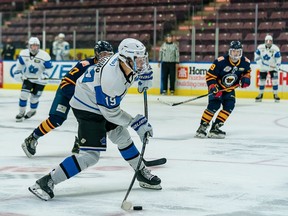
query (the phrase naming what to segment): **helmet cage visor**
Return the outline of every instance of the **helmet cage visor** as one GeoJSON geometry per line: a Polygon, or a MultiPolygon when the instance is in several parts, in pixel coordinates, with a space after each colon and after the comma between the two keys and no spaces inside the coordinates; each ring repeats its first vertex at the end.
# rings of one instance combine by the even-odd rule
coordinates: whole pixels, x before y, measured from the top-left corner
{"type": "Polygon", "coordinates": [[[233,61],[237,61],[242,57],[243,49],[236,49],[230,48],[229,51],[229,56],[232,60],[233,61]]]}
{"type": "Polygon", "coordinates": [[[41,45],[35,43],[33,44],[29,44],[29,50],[32,55],[36,55],[38,53],[40,46],[41,45]]]}
{"type": "Polygon", "coordinates": [[[134,63],[133,68],[133,69],[137,74],[141,74],[148,70],[148,65],[149,67],[148,60],[148,55],[146,54],[143,56],[135,56],[134,58],[133,65],[134,63]]]}

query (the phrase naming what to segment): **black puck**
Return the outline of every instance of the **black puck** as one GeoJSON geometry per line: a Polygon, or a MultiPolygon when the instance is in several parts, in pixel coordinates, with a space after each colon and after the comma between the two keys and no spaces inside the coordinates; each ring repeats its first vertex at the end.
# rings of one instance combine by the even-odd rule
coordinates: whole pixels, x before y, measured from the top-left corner
{"type": "Polygon", "coordinates": [[[133,210],[142,210],[143,209],[142,206],[133,206],[133,210]]]}

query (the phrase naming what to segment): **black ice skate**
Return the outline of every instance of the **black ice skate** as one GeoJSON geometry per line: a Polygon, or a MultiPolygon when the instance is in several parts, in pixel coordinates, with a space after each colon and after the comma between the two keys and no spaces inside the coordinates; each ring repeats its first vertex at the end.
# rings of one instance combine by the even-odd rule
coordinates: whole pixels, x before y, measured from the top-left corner
{"type": "Polygon", "coordinates": [[[74,147],[73,145],[72,152],[74,154],[78,154],[80,150],[79,141],[78,137],[76,136],[75,135],[74,147]]]}
{"type": "Polygon", "coordinates": [[[199,127],[197,131],[196,130],[196,134],[195,137],[198,138],[205,138],[207,134],[207,131],[206,131],[209,126],[210,125],[206,122],[202,122],[199,127]]]}
{"type": "Polygon", "coordinates": [[[28,111],[24,117],[25,119],[29,119],[30,118],[36,114],[36,111],[35,110],[31,110],[29,111],[28,111]]]}
{"type": "Polygon", "coordinates": [[[225,138],[226,134],[227,133],[223,131],[219,129],[219,128],[225,124],[221,123],[223,122],[217,123],[214,122],[212,125],[212,126],[208,135],[208,138],[223,139],[225,138]]]}
{"type": "Polygon", "coordinates": [[[34,154],[35,156],[36,151],[36,147],[38,143],[36,138],[33,136],[33,132],[30,136],[25,139],[23,145],[22,143],[22,148],[24,152],[27,156],[29,158],[31,158],[34,154]]]}
{"type": "Polygon", "coordinates": [[[54,193],[53,191],[54,187],[54,183],[52,179],[50,174],[44,176],[38,180],[36,182],[34,185],[29,187],[29,191],[39,198],[45,201],[47,201],[53,198],[54,197],[54,193]]]}
{"type": "Polygon", "coordinates": [[[277,94],[272,95],[274,96],[274,101],[276,102],[280,102],[280,99],[277,94]]]}
{"type": "Polygon", "coordinates": [[[263,94],[259,94],[255,99],[255,102],[262,102],[263,94]]]}
{"type": "Polygon", "coordinates": [[[139,182],[140,187],[144,188],[157,190],[161,190],[162,188],[160,184],[161,184],[161,179],[156,176],[157,175],[152,175],[150,170],[148,170],[145,166],[144,168],[138,171],[137,175],[137,179],[139,182]]]}
{"type": "Polygon", "coordinates": [[[24,118],[24,113],[20,113],[16,115],[16,122],[22,122],[24,118]]]}

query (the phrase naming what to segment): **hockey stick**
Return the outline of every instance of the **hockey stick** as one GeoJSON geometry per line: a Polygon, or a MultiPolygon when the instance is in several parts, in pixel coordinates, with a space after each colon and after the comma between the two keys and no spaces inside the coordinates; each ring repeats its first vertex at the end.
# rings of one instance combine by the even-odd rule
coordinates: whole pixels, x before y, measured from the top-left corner
{"type": "Polygon", "coordinates": [[[146,161],[143,157],[143,161],[145,165],[145,166],[149,167],[153,166],[157,166],[165,164],[167,161],[167,159],[165,158],[161,158],[149,161],[146,161]]]}
{"type": "Polygon", "coordinates": [[[279,70],[285,73],[288,73],[288,71],[285,70],[281,68],[279,68],[279,70]]]}
{"type": "MultiPolygon", "coordinates": [[[[62,78],[54,78],[50,77],[52,78],[46,78],[42,79],[36,78],[26,78],[26,80],[62,80],[62,78]]],[[[25,79],[24,78],[24,80],[25,80],[25,79]]]]}
{"type": "MultiPolygon", "coordinates": [[[[149,140],[148,137],[148,133],[146,133],[145,136],[141,151],[139,160],[134,174],[128,189],[124,198],[122,202],[121,208],[126,211],[131,209],[132,207],[132,203],[128,201],[127,200],[128,197],[131,191],[137,176],[140,168],[141,163],[143,160],[144,155],[146,147],[146,144],[147,146],[149,140]]],[[[148,109],[147,96],[147,92],[145,88],[143,93],[144,99],[144,110],[145,116],[148,120],[148,109]]]]}
{"type": "MultiPolygon", "coordinates": [[[[213,93],[206,93],[206,94],[198,96],[198,97],[193,98],[180,102],[171,103],[163,101],[161,101],[158,97],[158,101],[165,104],[172,106],[175,106],[190,102],[204,97],[209,96],[215,94],[213,93]]],[[[230,88],[227,88],[219,90],[221,92],[228,90],[232,90],[237,88],[238,86],[239,88],[239,84],[237,84],[237,85],[229,87],[230,88]]]]}

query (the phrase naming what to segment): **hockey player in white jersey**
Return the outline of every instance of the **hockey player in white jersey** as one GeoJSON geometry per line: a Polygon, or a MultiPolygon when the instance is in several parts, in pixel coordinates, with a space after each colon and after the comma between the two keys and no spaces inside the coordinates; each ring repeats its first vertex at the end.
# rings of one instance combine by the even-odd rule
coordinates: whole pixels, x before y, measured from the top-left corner
{"type": "Polygon", "coordinates": [[[24,119],[30,118],[35,115],[39,103],[39,99],[47,82],[46,78],[47,78],[51,75],[53,66],[52,64],[50,55],[43,50],[40,49],[40,40],[36,37],[31,37],[28,42],[28,48],[21,51],[17,60],[16,69],[13,74],[15,80],[23,83],[20,95],[19,104],[19,113],[16,117],[16,122],[20,122],[24,119]],[[26,112],[26,107],[30,95],[30,111],[26,112]]]}
{"type": "Polygon", "coordinates": [[[254,59],[258,65],[260,70],[259,95],[255,98],[256,102],[261,102],[263,97],[267,75],[269,73],[271,78],[273,89],[273,94],[275,102],[279,102],[280,100],[279,96],[278,95],[278,74],[279,68],[281,64],[281,55],[279,47],[274,44],[273,43],[273,39],[271,35],[267,35],[265,38],[265,43],[258,46],[256,51],[255,52],[255,57],[254,59]]]}
{"type": "Polygon", "coordinates": [[[70,46],[68,42],[63,39],[65,39],[65,35],[63,33],[59,33],[56,39],[53,43],[52,48],[53,55],[55,55],[55,60],[58,61],[69,60],[69,58],[70,46]]]}
{"type": "MultiPolygon", "coordinates": [[[[89,167],[96,164],[100,157],[100,152],[106,150],[106,134],[113,143],[117,144],[122,156],[135,171],[140,155],[127,129],[130,125],[137,133],[143,143],[146,132],[149,136],[153,136],[153,132],[152,127],[145,116],[138,114],[135,118],[120,108],[120,103],[126,94],[128,89],[133,83],[138,76],[140,82],[137,91],[142,92],[144,88],[151,87],[152,77],[152,72],[149,68],[148,59],[146,48],[139,40],[128,38],[122,41],[118,48],[119,52],[110,57],[103,57],[96,66],[91,66],[77,81],[74,95],[70,101],[73,112],[78,122],[78,135],[80,143],[80,154],[67,157],[54,169],[48,174],[37,180],[33,186],[29,187],[29,191],[42,200],[48,200],[54,197],[54,186],[74,176],[89,167]]],[[[136,177],[141,187],[158,190],[162,189],[160,178],[152,174],[142,163],[136,177]]]]}

